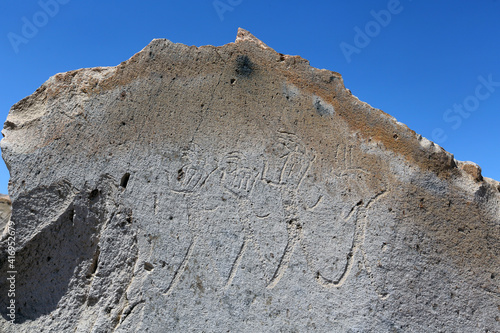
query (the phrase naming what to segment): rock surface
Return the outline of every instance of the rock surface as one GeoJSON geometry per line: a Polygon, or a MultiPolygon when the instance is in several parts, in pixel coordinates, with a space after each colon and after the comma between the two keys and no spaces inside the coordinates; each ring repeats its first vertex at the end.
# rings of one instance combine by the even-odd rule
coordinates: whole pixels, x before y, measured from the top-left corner
{"type": "Polygon", "coordinates": [[[11,202],[9,197],[5,195],[0,194],[0,232],[5,229],[5,227],[7,224],[10,218],[11,212],[11,202]]]}
{"type": "Polygon", "coordinates": [[[304,58],[279,54],[241,28],[236,42],[219,47],[193,47],[158,39],[118,67],[83,69],[55,75],[30,96],[13,106],[3,129],[2,153],[11,173],[12,218],[17,234],[16,324],[11,324],[7,315],[7,239],[3,237],[0,260],[0,332],[470,332],[500,332],[500,183],[481,176],[480,168],[473,163],[456,161],[453,156],[381,111],[358,100],[344,86],[339,73],[312,68],[304,58]]]}

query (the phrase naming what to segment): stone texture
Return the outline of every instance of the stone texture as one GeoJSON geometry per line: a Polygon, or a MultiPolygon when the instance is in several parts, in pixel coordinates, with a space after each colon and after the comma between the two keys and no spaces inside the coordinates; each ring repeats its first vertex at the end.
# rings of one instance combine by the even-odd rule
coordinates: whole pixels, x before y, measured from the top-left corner
{"type": "Polygon", "coordinates": [[[0,231],[5,229],[6,226],[10,218],[11,212],[11,202],[9,197],[5,195],[0,194],[0,231]]]}
{"type": "Polygon", "coordinates": [[[500,183],[481,176],[479,166],[454,160],[453,156],[381,111],[358,100],[345,86],[339,73],[312,68],[304,58],[279,54],[241,28],[236,42],[219,47],[193,47],[158,39],[117,67],[82,69],[53,76],[30,96],[13,106],[3,128],[2,153],[11,173],[12,220],[17,230],[17,324],[11,325],[6,318],[6,241],[3,237],[0,260],[0,332],[481,332],[500,332],[500,183]]]}

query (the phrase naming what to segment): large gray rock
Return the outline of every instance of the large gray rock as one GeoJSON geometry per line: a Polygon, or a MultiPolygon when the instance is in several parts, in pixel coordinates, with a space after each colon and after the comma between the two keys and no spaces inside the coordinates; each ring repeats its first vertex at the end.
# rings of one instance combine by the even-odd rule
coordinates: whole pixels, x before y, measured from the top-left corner
{"type": "Polygon", "coordinates": [[[2,152],[11,174],[10,193],[13,203],[12,222],[16,229],[16,324],[10,324],[7,309],[7,239],[3,239],[0,276],[0,332],[471,332],[500,332],[500,183],[483,177],[477,164],[456,161],[453,156],[388,115],[356,99],[345,86],[339,73],[316,69],[301,57],[279,54],[242,29],[235,43],[219,46],[190,47],[159,38],[118,67],[85,69],[54,75],[35,92],[12,107],[3,129],[2,152]]]}

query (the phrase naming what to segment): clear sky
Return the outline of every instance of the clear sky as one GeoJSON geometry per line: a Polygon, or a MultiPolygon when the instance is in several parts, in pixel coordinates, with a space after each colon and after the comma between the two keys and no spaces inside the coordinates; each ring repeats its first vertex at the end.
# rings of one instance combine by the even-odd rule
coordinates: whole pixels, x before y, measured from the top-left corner
{"type": "MultiPolygon", "coordinates": [[[[101,1],[52,0],[28,1],[3,0],[0,4],[0,123],[4,121],[12,105],[32,92],[54,74],[85,67],[114,66],[127,59],[147,45],[153,38],[164,38],[189,45],[222,45],[234,41],[238,26],[247,29],[278,52],[302,56],[310,61],[313,66],[339,72],[343,76],[346,87],[362,100],[390,114],[417,132],[441,145],[458,159],[474,161],[482,167],[484,176],[500,180],[500,0],[463,0],[447,1],[399,0],[368,1],[238,0],[134,1],[129,0],[101,1]]],[[[0,193],[6,193],[9,175],[4,163],[0,161],[0,193]]]]}

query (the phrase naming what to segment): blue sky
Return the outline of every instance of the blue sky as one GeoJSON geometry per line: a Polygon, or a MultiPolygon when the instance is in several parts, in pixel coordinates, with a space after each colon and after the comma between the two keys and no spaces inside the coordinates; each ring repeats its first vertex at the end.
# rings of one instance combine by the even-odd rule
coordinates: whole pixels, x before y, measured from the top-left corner
{"type": "MultiPolygon", "coordinates": [[[[153,38],[164,38],[189,45],[221,45],[234,41],[238,26],[247,29],[278,52],[302,56],[310,61],[313,66],[339,72],[343,76],[345,84],[358,98],[392,115],[417,132],[441,145],[458,159],[474,161],[482,167],[484,176],[500,180],[499,154],[500,134],[500,0],[420,1],[416,0],[352,1],[281,1],[239,0],[145,1],[97,1],[55,0],[25,1],[3,0],[0,5],[0,123],[4,121],[12,105],[32,92],[54,74],[85,67],[114,66],[127,59],[147,45],[153,38]]],[[[2,161],[0,165],[0,193],[7,193],[8,171],[2,161]]]]}

